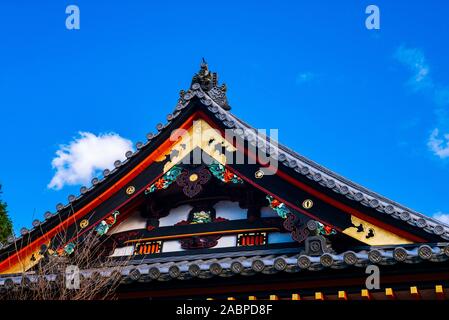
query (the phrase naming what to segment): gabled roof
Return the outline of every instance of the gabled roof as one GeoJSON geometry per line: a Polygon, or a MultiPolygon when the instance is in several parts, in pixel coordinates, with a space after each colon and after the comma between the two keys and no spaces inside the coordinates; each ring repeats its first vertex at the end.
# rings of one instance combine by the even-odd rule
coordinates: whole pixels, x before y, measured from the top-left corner
{"type": "Polygon", "coordinates": [[[406,207],[361,186],[339,175],[282,145],[268,141],[264,136],[260,135],[249,125],[232,114],[226,96],[226,86],[218,86],[217,74],[209,72],[207,64],[203,61],[200,72],[194,76],[189,90],[181,91],[179,100],[173,112],[167,116],[167,120],[165,124],[160,123],[156,126],[157,132],[147,134],[147,142],[136,142],[136,152],[126,151],[126,161],[116,160],[114,170],[104,170],[102,178],[93,178],[91,187],[81,187],[79,196],[69,195],[67,204],[58,204],[56,213],[46,212],[44,221],[34,220],[32,229],[22,228],[20,237],[16,238],[11,237],[6,246],[0,249],[0,260],[2,252],[7,251],[8,246],[18,242],[25,237],[33,238],[70,216],[78,209],[96,198],[104,189],[113,184],[136,164],[143,160],[149,152],[157,148],[162,138],[166,138],[181,120],[186,118],[197,108],[201,108],[210,115],[225,128],[234,130],[235,134],[263,151],[268,153],[281,164],[282,168],[296,173],[336,195],[345,197],[349,201],[359,204],[383,214],[387,217],[392,217],[413,227],[424,230],[428,233],[441,239],[449,239],[449,226],[406,207]]]}
{"type": "Polygon", "coordinates": [[[282,144],[278,144],[274,145],[270,143],[263,144],[267,141],[264,137],[254,136],[254,129],[231,113],[224,110],[218,106],[208,107],[224,125],[235,130],[240,136],[254,145],[263,150],[270,150],[270,154],[277,159],[285,167],[292,169],[311,180],[314,181],[338,194],[343,195],[349,199],[376,210],[399,220],[405,221],[412,225],[422,229],[430,233],[440,236],[445,239],[449,239],[449,226],[440,221],[424,215],[355,183],[340,175],[295,152],[282,144]]]}

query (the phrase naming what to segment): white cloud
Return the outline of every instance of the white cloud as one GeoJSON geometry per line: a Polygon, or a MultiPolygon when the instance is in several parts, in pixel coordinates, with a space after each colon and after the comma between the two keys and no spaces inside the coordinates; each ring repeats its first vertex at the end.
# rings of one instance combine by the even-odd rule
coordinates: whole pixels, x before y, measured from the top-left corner
{"type": "Polygon", "coordinates": [[[56,151],[56,156],[52,161],[52,167],[57,170],[47,187],[58,191],[66,185],[88,184],[93,177],[97,175],[99,171],[107,168],[112,169],[115,160],[124,160],[126,151],[133,149],[131,141],[123,138],[115,133],[110,133],[97,135],[87,132],[79,132],[79,137],[76,138],[67,145],[61,145],[58,151],[56,151]]]}
{"type": "Polygon", "coordinates": [[[309,82],[315,79],[316,77],[316,75],[314,73],[310,72],[302,72],[304,73],[299,73],[296,78],[296,84],[299,85],[303,84],[304,83],[309,82]]]}
{"type": "Polygon", "coordinates": [[[434,218],[444,223],[449,225],[449,214],[447,214],[442,212],[438,212],[434,214],[433,217],[434,218]]]}
{"type": "Polygon", "coordinates": [[[396,51],[395,58],[404,65],[412,72],[412,76],[407,83],[417,90],[420,90],[426,88],[432,88],[434,85],[432,80],[429,75],[430,70],[429,66],[426,61],[425,57],[422,51],[416,48],[408,48],[404,46],[400,46],[396,51]]]}
{"type": "MultiPolygon", "coordinates": [[[[434,81],[430,75],[430,68],[424,55],[420,49],[401,46],[395,51],[395,58],[410,70],[413,76],[407,82],[414,90],[423,92],[430,97],[435,105],[434,107],[434,111],[436,115],[438,126],[445,129],[449,123],[449,115],[447,109],[449,105],[449,87],[434,81]]],[[[427,144],[432,153],[442,159],[449,157],[449,134],[442,134],[440,138],[439,128],[435,128],[432,132],[428,140],[427,144]]]]}
{"type": "Polygon", "coordinates": [[[429,137],[428,146],[433,153],[437,156],[443,159],[449,157],[449,134],[445,134],[440,138],[439,130],[438,129],[434,129],[429,137]]]}

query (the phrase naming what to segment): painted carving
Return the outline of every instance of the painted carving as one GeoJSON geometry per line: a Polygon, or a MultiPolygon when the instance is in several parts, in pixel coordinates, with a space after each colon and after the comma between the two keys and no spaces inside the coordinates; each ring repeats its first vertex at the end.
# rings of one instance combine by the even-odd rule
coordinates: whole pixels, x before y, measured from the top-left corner
{"type": "Polygon", "coordinates": [[[217,178],[223,182],[228,183],[243,183],[243,180],[229,170],[223,165],[219,163],[215,162],[213,162],[208,166],[211,173],[217,178]]]}
{"type": "Polygon", "coordinates": [[[329,226],[323,224],[317,221],[317,226],[318,224],[317,230],[317,234],[319,235],[323,235],[327,236],[336,234],[337,233],[336,230],[329,226]]]}
{"type": "MultiPolygon", "coordinates": [[[[96,226],[94,230],[97,235],[101,236],[107,233],[110,228],[116,223],[117,219],[117,216],[121,213],[118,211],[116,211],[107,217],[103,220],[96,226]]],[[[61,256],[68,256],[72,254],[75,250],[76,244],[73,242],[69,242],[64,246],[57,249],[53,252],[51,253],[52,255],[61,256]]],[[[86,228],[89,222],[86,220],[82,220],[80,224],[86,224],[86,221],[88,222],[87,223],[86,228]]]]}
{"type": "Polygon", "coordinates": [[[181,248],[186,250],[197,249],[205,249],[215,247],[218,243],[218,239],[220,239],[222,235],[213,235],[209,236],[193,237],[189,238],[180,240],[181,244],[181,248]]]}
{"type": "Polygon", "coordinates": [[[117,216],[119,215],[119,211],[116,211],[100,222],[95,229],[95,232],[100,236],[101,236],[107,233],[110,228],[115,224],[117,220],[117,216]]]}
{"type": "Polygon", "coordinates": [[[189,153],[198,148],[217,162],[225,165],[227,160],[227,155],[228,155],[236,151],[234,146],[221,136],[220,132],[213,128],[204,120],[198,120],[193,122],[193,126],[187,130],[179,130],[172,133],[172,138],[177,141],[170,151],[160,156],[156,161],[160,162],[167,161],[164,166],[164,172],[166,172],[174,166],[179,164],[189,153]]]}
{"type": "Polygon", "coordinates": [[[162,241],[148,241],[144,242],[139,242],[135,245],[134,254],[134,255],[138,255],[153,254],[160,253],[162,250],[162,241]]]}
{"type": "MultiPolygon", "coordinates": [[[[183,220],[174,225],[184,225],[199,224],[217,222],[226,221],[228,220],[220,217],[216,218],[215,215],[215,211],[213,207],[207,208],[201,207],[197,207],[192,209],[189,213],[188,219],[187,221],[183,220]]],[[[211,248],[217,245],[218,241],[221,237],[221,235],[208,235],[204,236],[195,236],[188,238],[182,239],[180,240],[181,248],[188,250],[189,249],[200,249],[211,248]]]]}
{"type": "Polygon", "coordinates": [[[237,235],[237,246],[256,246],[263,245],[267,244],[267,238],[268,240],[267,233],[265,232],[252,232],[250,233],[242,233],[237,235]]]}
{"type": "Polygon", "coordinates": [[[343,230],[343,233],[370,245],[386,245],[403,244],[412,243],[412,242],[393,233],[387,230],[381,228],[357,217],[351,215],[351,220],[352,224],[351,226],[343,230]]]}
{"type": "Polygon", "coordinates": [[[292,239],[299,243],[301,243],[307,239],[310,235],[310,231],[305,224],[300,224],[293,229],[291,233],[292,237],[292,239]]]}
{"type": "Polygon", "coordinates": [[[243,183],[243,180],[229,170],[223,165],[215,161],[207,167],[202,166],[198,169],[189,170],[181,168],[180,166],[174,166],[145,190],[145,194],[149,194],[158,190],[167,189],[175,180],[179,186],[183,188],[184,194],[190,198],[194,197],[203,190],[203,185],[207,183],[210,180],[211,174],[215,177],[226,183],[243,183]]]}
{"type": "Polygon", "coordinates": [[[288,214],[286,218],[283,223],[284,228],[288,231],[293,231],[299,221],[299,219],[296,215],[292,214],[288,214]]]}
{"type": "MultiPolygon", "coordinates": [[[[310,229],[305,222],[301,221],[298,217],[289,210],[285,204],[271,196],[267,195],[266,197],[269,203],[270,208],[272,208],[280,217],[285,219],[283,225],[285,229],[291,232],[292,239],[300,243],[307,239],[311,233],[310,229]]],[[[313,231],[317,235],[322,235],[327,236],[336,234],[336,230],[317,221],[316,222],[316,226],[313,231]]]]}
{"type": "MultiPolygon", "coordinates": [[[[363,224],[361,223],[358,225],[356,225],[352,224],[352,227],[356,228],[357,232],[360,233],[365,231],[365,228],[363,224]]],[[[374,230],[373,228],[369,228],[366,234],[365,238],[367,239],[371,238],[375,236],[374,230]]]]}
{"type": "Polygon", "coordinates": [[[54,254],[54,255],[61,256],[67,256],[72,254],[75,250],[75,244],[71,242],[67,244],[62,248],[59,248],[54,254]]]}
{"type": "Polygon", "coordinates": [[[269,202],[269,205],[280,217],[285,219],[290,212],[290,211],[286,206],[285,204],[274,198],[269,195],[266,196],[266,197],[269,202]]]}
{"type": "Polygon", "coordinates": [[[188,170],[184,171],[177,177],[176,181],[179,186],[183,188],[184,194],[190,198],[191,198],[200,193],[203,189],[203,185],[209,181],[211,177],[211,173],[203,165],[199,169],[187,171],[188,170]]]}
{"type": "Polygon", "coordinates": [[[212,222],[211,217],[210,211],[205,211],[201,210],[203,211],[195,212],[194,211],[193,216],[191,221],[190,224],[207,223],[208,223],[212,222]]]}
{"type": "Polygon", "coordinates": [[[182,172],[182,168],[178,166],[174,166],[168,171],[160,178],[157,180],[145,190],[145,194],[148,194],[153,192],[157,190],[167,189],[178,177],[182,172]]]}
{"type": "Polygon", "coordinates": [[[367,239],[371,238],[375,236],[374,231],[374,229],[370,228],[368,232],[368,233],[365,238],[367,239]]]}

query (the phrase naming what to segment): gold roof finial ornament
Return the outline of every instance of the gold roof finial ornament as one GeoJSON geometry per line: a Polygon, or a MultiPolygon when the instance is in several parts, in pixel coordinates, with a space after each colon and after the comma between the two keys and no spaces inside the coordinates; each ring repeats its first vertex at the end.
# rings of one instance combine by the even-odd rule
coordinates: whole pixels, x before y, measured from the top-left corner
{"type": "Polygon", "coordinates": [[[207,73],[209,73],[208,66],[208,65],[204,57],[203,56],[202,61],[200,67],[201,67],[201,71],[203,71],[207,73]]]}
{"type": "Polygon", "coordinates": [[[221,107],[226,110],[230,110],[232,108],[228,105],[226,94],[227,88],[225,84],[222,84],[220,87],[218,84],[218,77],[216,72],[210,72],[206,61],[203,57],[200,67],[200,71],[193,76],[191,85],[192,89],[194,84],[199,84],[202,90],[216,103],[221,107]]]}

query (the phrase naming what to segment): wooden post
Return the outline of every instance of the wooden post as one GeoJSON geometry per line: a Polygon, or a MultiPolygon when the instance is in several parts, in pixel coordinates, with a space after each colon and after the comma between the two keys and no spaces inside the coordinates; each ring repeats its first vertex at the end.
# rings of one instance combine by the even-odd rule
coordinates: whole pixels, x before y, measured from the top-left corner
{"type": "Polygon", "coordinates": [[[366,289],[362,289],[361,291],[361,295],[362,299],[367,300],[371,300],[372,298],[372,297],[368,290],[366,289]]]}
{"type": "Polygon", "coordinates": [[[321,301],[325,300],[325,298],[322,292],[315,292],[315,300],[319,300],[321,301]]]}
{"type": "Polygon", "coordinates": [[[444,294],[444,290],[442,285],[436,285],[435,288],[435,293],[437,297],[437,299],[443,299],[445,298],[444,294]]]}
{"type": "Polygon", "coordinates": [[[341,300],[348,300],[347,295],[348,294],[344,291],[338,291],[338,299],[341,300]]]}
{"type": "Polygon", "coordinates": [[[413,298],[417,299],[421,299],[421,296],[417,287],[416,286],[412,286],[411,288],[410,286],[410,293],[413,298]]]}
{"type": "Polygon", "coordinates": [[[291,300],[301,300],[300,295],[298,294],[292,294],[291,300]]]}
{"type": "Polygon", "coordinates": [[[388,299],[395,299],[396,297],[392,288],[386,288],[385,290],[385,294],[388,299]]]}

